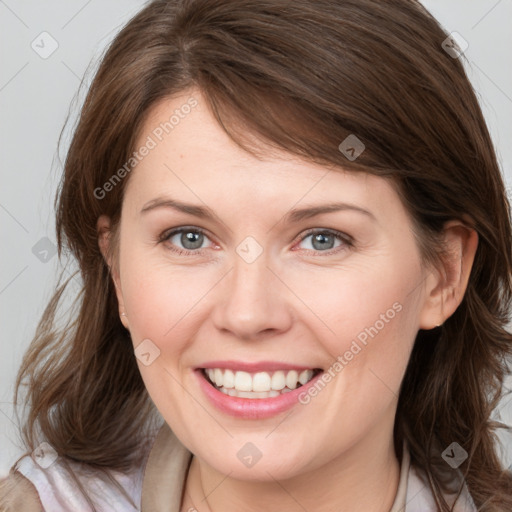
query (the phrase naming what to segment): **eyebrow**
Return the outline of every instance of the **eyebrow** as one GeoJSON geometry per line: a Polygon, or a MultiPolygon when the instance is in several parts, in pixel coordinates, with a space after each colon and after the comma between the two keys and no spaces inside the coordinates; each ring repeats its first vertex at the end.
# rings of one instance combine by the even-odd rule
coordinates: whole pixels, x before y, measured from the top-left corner
{"type": "MultiPolygon", "coordinates": [[[[285,223],[291,223],[314,217],[323,214],[341,211],[353,211],[361,213],[376,221],[375,216],[370,211],[353,204],[341,202],[337,202],[328,204],[294,209],[288,212],[283,219],[285,223]]],[[[217,217],[210,208],[181,202],[170,198],[156,198],[146,203],[141,210],[141,215],[158,208],[170,208],[199,218],[210,219],[217,217]]]]}

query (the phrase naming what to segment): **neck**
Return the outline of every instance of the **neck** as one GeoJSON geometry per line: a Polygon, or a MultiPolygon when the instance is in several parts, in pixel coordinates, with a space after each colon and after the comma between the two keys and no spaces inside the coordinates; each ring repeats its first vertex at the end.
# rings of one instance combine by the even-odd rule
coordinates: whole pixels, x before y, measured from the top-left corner
{"type": "Polygon", "coordinates": [[[245,481],[235,479],[220,473],[200,459],[194,456],[189,470],[182,507],[182,511],[213,512],[248,512],[265,510],[269,512],[295,512],[305,510],[351,512],[363,510],[370,512],[389,512],[395,500],[400,476],[400,466],[395,454],[392,436],[388,436],[388,442],[383,443],[382,435],[377,435],[372,438],[367,437],[348,451],[324,465],[316,469],[285,480],[245,481]]]}

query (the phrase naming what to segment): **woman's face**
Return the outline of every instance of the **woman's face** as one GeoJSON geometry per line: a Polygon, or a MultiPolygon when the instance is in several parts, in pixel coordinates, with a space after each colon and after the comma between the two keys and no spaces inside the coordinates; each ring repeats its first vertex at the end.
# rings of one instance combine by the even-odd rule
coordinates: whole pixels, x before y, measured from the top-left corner
{"type": "Polygon", "coordinates": [[[347,460],[390,446],[399,389],[416,334],[427,316],[426,279],[409,217],[393,187],[381,177],[326,168],[282,153],[271,153],[262,161],[238,148],[216,123],[199,92],[194,91],[161,103],[153,109],[138,140],[140,161],[129,177],[123,203],[119,239],[117,291],[125,325],[129,328],[142,378],[155,405],[182,442],[206,464],[235,478],[263,480],[288,478],[342,459],[347,460]],[[208,382],[208,374],[218,385],[208,382]]]}

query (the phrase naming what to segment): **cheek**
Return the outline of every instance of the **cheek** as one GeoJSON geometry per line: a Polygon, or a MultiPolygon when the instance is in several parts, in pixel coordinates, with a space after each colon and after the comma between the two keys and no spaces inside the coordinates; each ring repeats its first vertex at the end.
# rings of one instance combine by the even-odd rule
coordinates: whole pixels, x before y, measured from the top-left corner
{"type": "Polygon", "coordinates": [[[201,310],[201,303],[216,281],[208,269],[202,270],[197,268],[172,266],[168,262],[156,261],[147,255],[132,254],[126,254],[125,262],[121,267],[121,279],[124,303],[129,320],[132,339],[135,346],[144,339],[151,339],[160,349],[163,356],[182,351],[192,337],[193,321],[195,313],[201,310]]]}
{"type": "Polygon", "coordinates": [[[389,393],[388,388],[397,393],[406,367],[418,327],[418,306],[417,297],[422,277],[420,263],[412,257],[407,263],[391,257],[381,259],[378,266],[375,261],[353,267],[314,273],[307,279],[288,276],[295,281],[294,291],[308,307],[307,316],[312,319],[309,324],[310,329],[333,359],[330,367],[333,375],[344,376],[335,381],[361,396],[365,394],[373,402],[372,394],[389,393]]]}
{"type": "Polygon", "coordinates": [[[182,384],[188,371],[186,353],[194,337],[194,313],[199,302],[206,292],[205,273],[186,271],[155,260],[148,255],[138,255],[134,252],[124,254],[125,260],[121,262],[121,279],[124,303],[129,321],[130,334],[136,355],[149,350],[151,360],[147,365],[138,357],[139,370],[149,395],[156,406],[166,417],[182,423],[190,424],[190,418],[195,416],[190,409],[194,405],[182,384]],[[144,346],[144,350],[136,349],[144,346]]]}
{"type": "Polygon", "coordinates": [[[368,261],[367,263],[307,272],[296,270],[285,273],[283,280],[292,284],[294,293],[304,305],[306,315],[316,319],[319,329],[315,329],[315,333],[335,344],[340,340],[351,340],[358,337],[364,343],[365,339],[377,336],[376,330],[380,333],[387,332],[405,319],[405,311],[412,314],[411,307],[406,307],[415,296],[415,283],[421,282],[420,266],[414,261],[405,264],[399,264],[390,257],[379,261],[368,261]]]}

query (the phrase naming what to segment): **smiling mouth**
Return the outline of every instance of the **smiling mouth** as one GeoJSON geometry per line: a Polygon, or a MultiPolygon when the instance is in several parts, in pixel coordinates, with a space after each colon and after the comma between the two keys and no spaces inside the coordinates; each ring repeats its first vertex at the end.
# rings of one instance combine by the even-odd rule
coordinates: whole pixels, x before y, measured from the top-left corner
{"type": "Polygon", "coordinates": [[[302,387],[324,370],[316,368],[299,371],[295,370],[280,370],[269,372],[258,372],[252,373],[221,368],[203,368],[202,373],[205,379],[220,392],[233,397],[255,399],[273,398],[302,387]]]}

